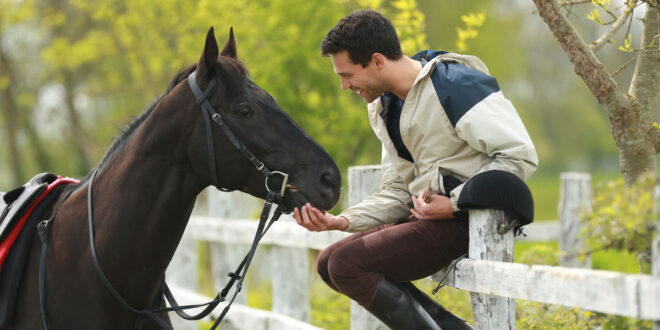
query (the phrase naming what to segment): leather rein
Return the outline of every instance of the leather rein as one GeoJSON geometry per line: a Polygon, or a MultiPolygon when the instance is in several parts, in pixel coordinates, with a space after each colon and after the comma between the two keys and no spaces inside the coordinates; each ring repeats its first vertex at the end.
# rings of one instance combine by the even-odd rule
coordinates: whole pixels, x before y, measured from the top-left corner
{"type": "MultiPolygon", "coordinates": [[[[166,323],[156,314],[173,311],[186,320],[199,320],[210,314],[218,304],[225,301],[230,290],[236,283],[236,289],[220,315],[215,321],[210,329],[216,329],[225,316],[236,297],[242,288],[242,283],[261,239],[274,222],[278,220],[284,210],[278,205],[269,221],[268,218],[273,203],[278,198],[283,198],[286,189],[290,187],[288,183],[288,174],[278,171],[271,171],[239,140],[225,123],[221,115],[216,112],[210,104],[209,99],[217,87],[213,78],[203,92],[196,80],[196,74],[194,70],[187,78],[188,83],[195,97],[196,103],[200,105],[205,123],[211,178],[214,186],[219,189],[218,183],[215,160],[214,143],[210,118],[219,126],[235,148],[240,151],[265,178],[265,184],[267,195],[256,233],[249,251],[237,268],[235,272],[229,273],[230,280],[214,299],[206,303],[190,305],[178,305],[164,278],[161,285],[161,300],[167,299],[171,307],[142,310],[132,307],[115,288],[105,274],[102,267],[96,251],[93,218],[92,187],[95,178],[98,172],[98,167],[93,172],[88,186],[87,199],[90,250],[97,274],[105,286],[115,299],[126,309],[137,315],[135,329],[140,329],[145,316],[149,317],[162,328],[172,330],[171,326],[166,323]],[[272,190],[269,185],[269,179],[277,174],[283,177],[282,186],[272,190]],[[195,315],[189,315],[183,310],[205,307],[204,310],[195,315]]],[[[49,225],[56,215],[64,201],[70,196],[71,190],[59,202],[50,218],[39,223],[37,227],[42,244],[39,277],[40,301],[41,312],[44,329],[48,330],[46,309],[45,269],[47,250],[47,242],[49,225]]]]}

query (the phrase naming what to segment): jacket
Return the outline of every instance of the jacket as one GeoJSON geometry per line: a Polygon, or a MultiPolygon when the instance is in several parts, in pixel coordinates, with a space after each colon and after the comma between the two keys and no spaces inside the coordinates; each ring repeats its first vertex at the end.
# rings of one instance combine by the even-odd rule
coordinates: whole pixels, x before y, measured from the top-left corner
{"type": "Polygon", "coordinates": [[[442,52],[422,51],[412,58],[427,61],[410,89],[400,114],[399,127],[401,138],[413,161],[407,160],[399,156],[386,128],[386,112],[383,107],[384,97],[379,98],[368,104],[368,117],[374,132],[382,144],[382,175],[381,190],[339,214],[350,222],[346,231],[358,232],[387,223],[392,223],[409,216],[412,207],[411,194],[418,195],[430,185],[432,192],[449,196],[454,210],[458,212],[457,201],[464,184],[460,184],[448,192],[444,191],[443,177],[452,176],[464,182],[475,174],[489,170],[502,170],[515,174],[525,181],[536,169],[539,163],[536,151],[523,123],[511,102],[504,97],[497,83],[481,60],[473,56],[442,52]]]}

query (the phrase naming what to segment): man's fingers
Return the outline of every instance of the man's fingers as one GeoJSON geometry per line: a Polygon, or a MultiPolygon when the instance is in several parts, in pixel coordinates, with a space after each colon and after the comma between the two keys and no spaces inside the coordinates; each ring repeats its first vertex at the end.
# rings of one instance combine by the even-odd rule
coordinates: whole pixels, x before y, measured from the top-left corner
{"type": "Polygon", "coordinates": [[[318,218],[316,213],[314,212],[315,208],[311,207],[312,206],[308,203],[305,207],[307,211],[309,218],[310,222],[314,227],[316,231],[324,229],[323,224],[319,218],[318,218]]]}
{"type": "Polygon", "coordinates": [[[303,226],[309,230],[312,231],[316,231],[318,230],[313,222],[311,221],[308,210],[306,207],[307,206],[303,206],[301,210],[302,210],[302,214],[303,226]]]}
{"type": "Polygon", "coordinates": [[[420,220],[426,219],[426,216],[419,212],[414,209],[409,210],[411,211],[412,215],[416,218],[420,220]]]}
{"type": "Polygon", "coordinates": [[[410,196],[412,197],[412,201],[415,209],[418,209],[419,207],[417,199],[418,198],[414,195],[410,196]]]}

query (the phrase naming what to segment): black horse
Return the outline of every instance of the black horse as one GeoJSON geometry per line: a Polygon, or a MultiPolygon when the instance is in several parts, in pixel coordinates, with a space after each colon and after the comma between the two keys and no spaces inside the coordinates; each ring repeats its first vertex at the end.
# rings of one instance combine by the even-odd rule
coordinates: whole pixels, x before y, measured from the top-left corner
{"type": "MultiPolygon", "coordinates": [[[[288,173],[288,189],[275,201],[287,210],[309,202],[322,209],[330,209],[338,202],[341,182],[339,171],[330,156],[282,111],[273,97],[254,83],[249,77],[243,64],[237,60],[236,43],[232,32],[221,54],[211,27],[199,63],[184,69],[176,75],[164,95],[123,133],[110,148],[95,171],[80,182],[66,187],[60,199],[70,192],[49,229],[48,257],[45,269],[46,307],[47,322],[50,329],[129,329],[135,326],[138,316],[122,307],[106,288],[95,270],[88,238],[89,232],[87,207],[88,189],[93,180],[93,216],[96,252],[108,279],[129,304],[138,309],[151,309],[162,307],[160,291],[165,271],[183,234],[197,195],[210,184],[225,189],[239,190],[261,198],[266,198],[268,185],[277,186],[286,184],[279,175],[264,185],[264,174],[235,147],[235,141],[227,137],[222,126],[208,123],[187,79],[193,71],[196,84],[204,91],[208,85],[216,85],[215,90],[206,99],[239,141],[270,170],[288,173]]],[[[24,278],[19,291],[13,329],[42,329],[38,282],[40,247],[40,239],[33,239],[24,278]]],[[[143,329],[161,328],[152,319],[144,318],[143,329]]],[[[168,323],[167,315],[162,313],[161,318],[168,323]]]]}

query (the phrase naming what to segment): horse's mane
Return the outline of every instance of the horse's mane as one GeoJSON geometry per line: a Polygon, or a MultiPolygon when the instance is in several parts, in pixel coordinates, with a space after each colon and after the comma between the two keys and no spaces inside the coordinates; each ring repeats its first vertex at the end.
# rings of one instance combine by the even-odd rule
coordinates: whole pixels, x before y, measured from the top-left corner
{"type": "MultiPolygon", "coordinates": [[[[190,75],[196,68],[196,63],[185,67],[178,71],[170,82],[165,92],[156,100],[138,117],[129,124],[114,139],[114,141],[102,159],[97,168],[101,168],[110,161],[113,157],[126,143],[142,124],[151,113],[158,103],[176,86],[190,75]]],[[[234,95],[238,94],[243,83],[248,76],[248,71],[241,61],[222,56],[218,58],[219,64],[217,67],[223,78],[222,87],[228,95],[234,95]]]]}
{"type": "Polygon", "coordinates": [[[98,166],[100,168],[108,162],[133,134],[142,124],[160,101],[179,83],[185,79],[191,72],[195,70],[196,65],[190,65],[181,69],[174,77],[169,84],[165,92],[148,107],[140,116],[136,118],[123,129],[121,130],[119,135],[115,137],[113,142],[98,166]]]}

